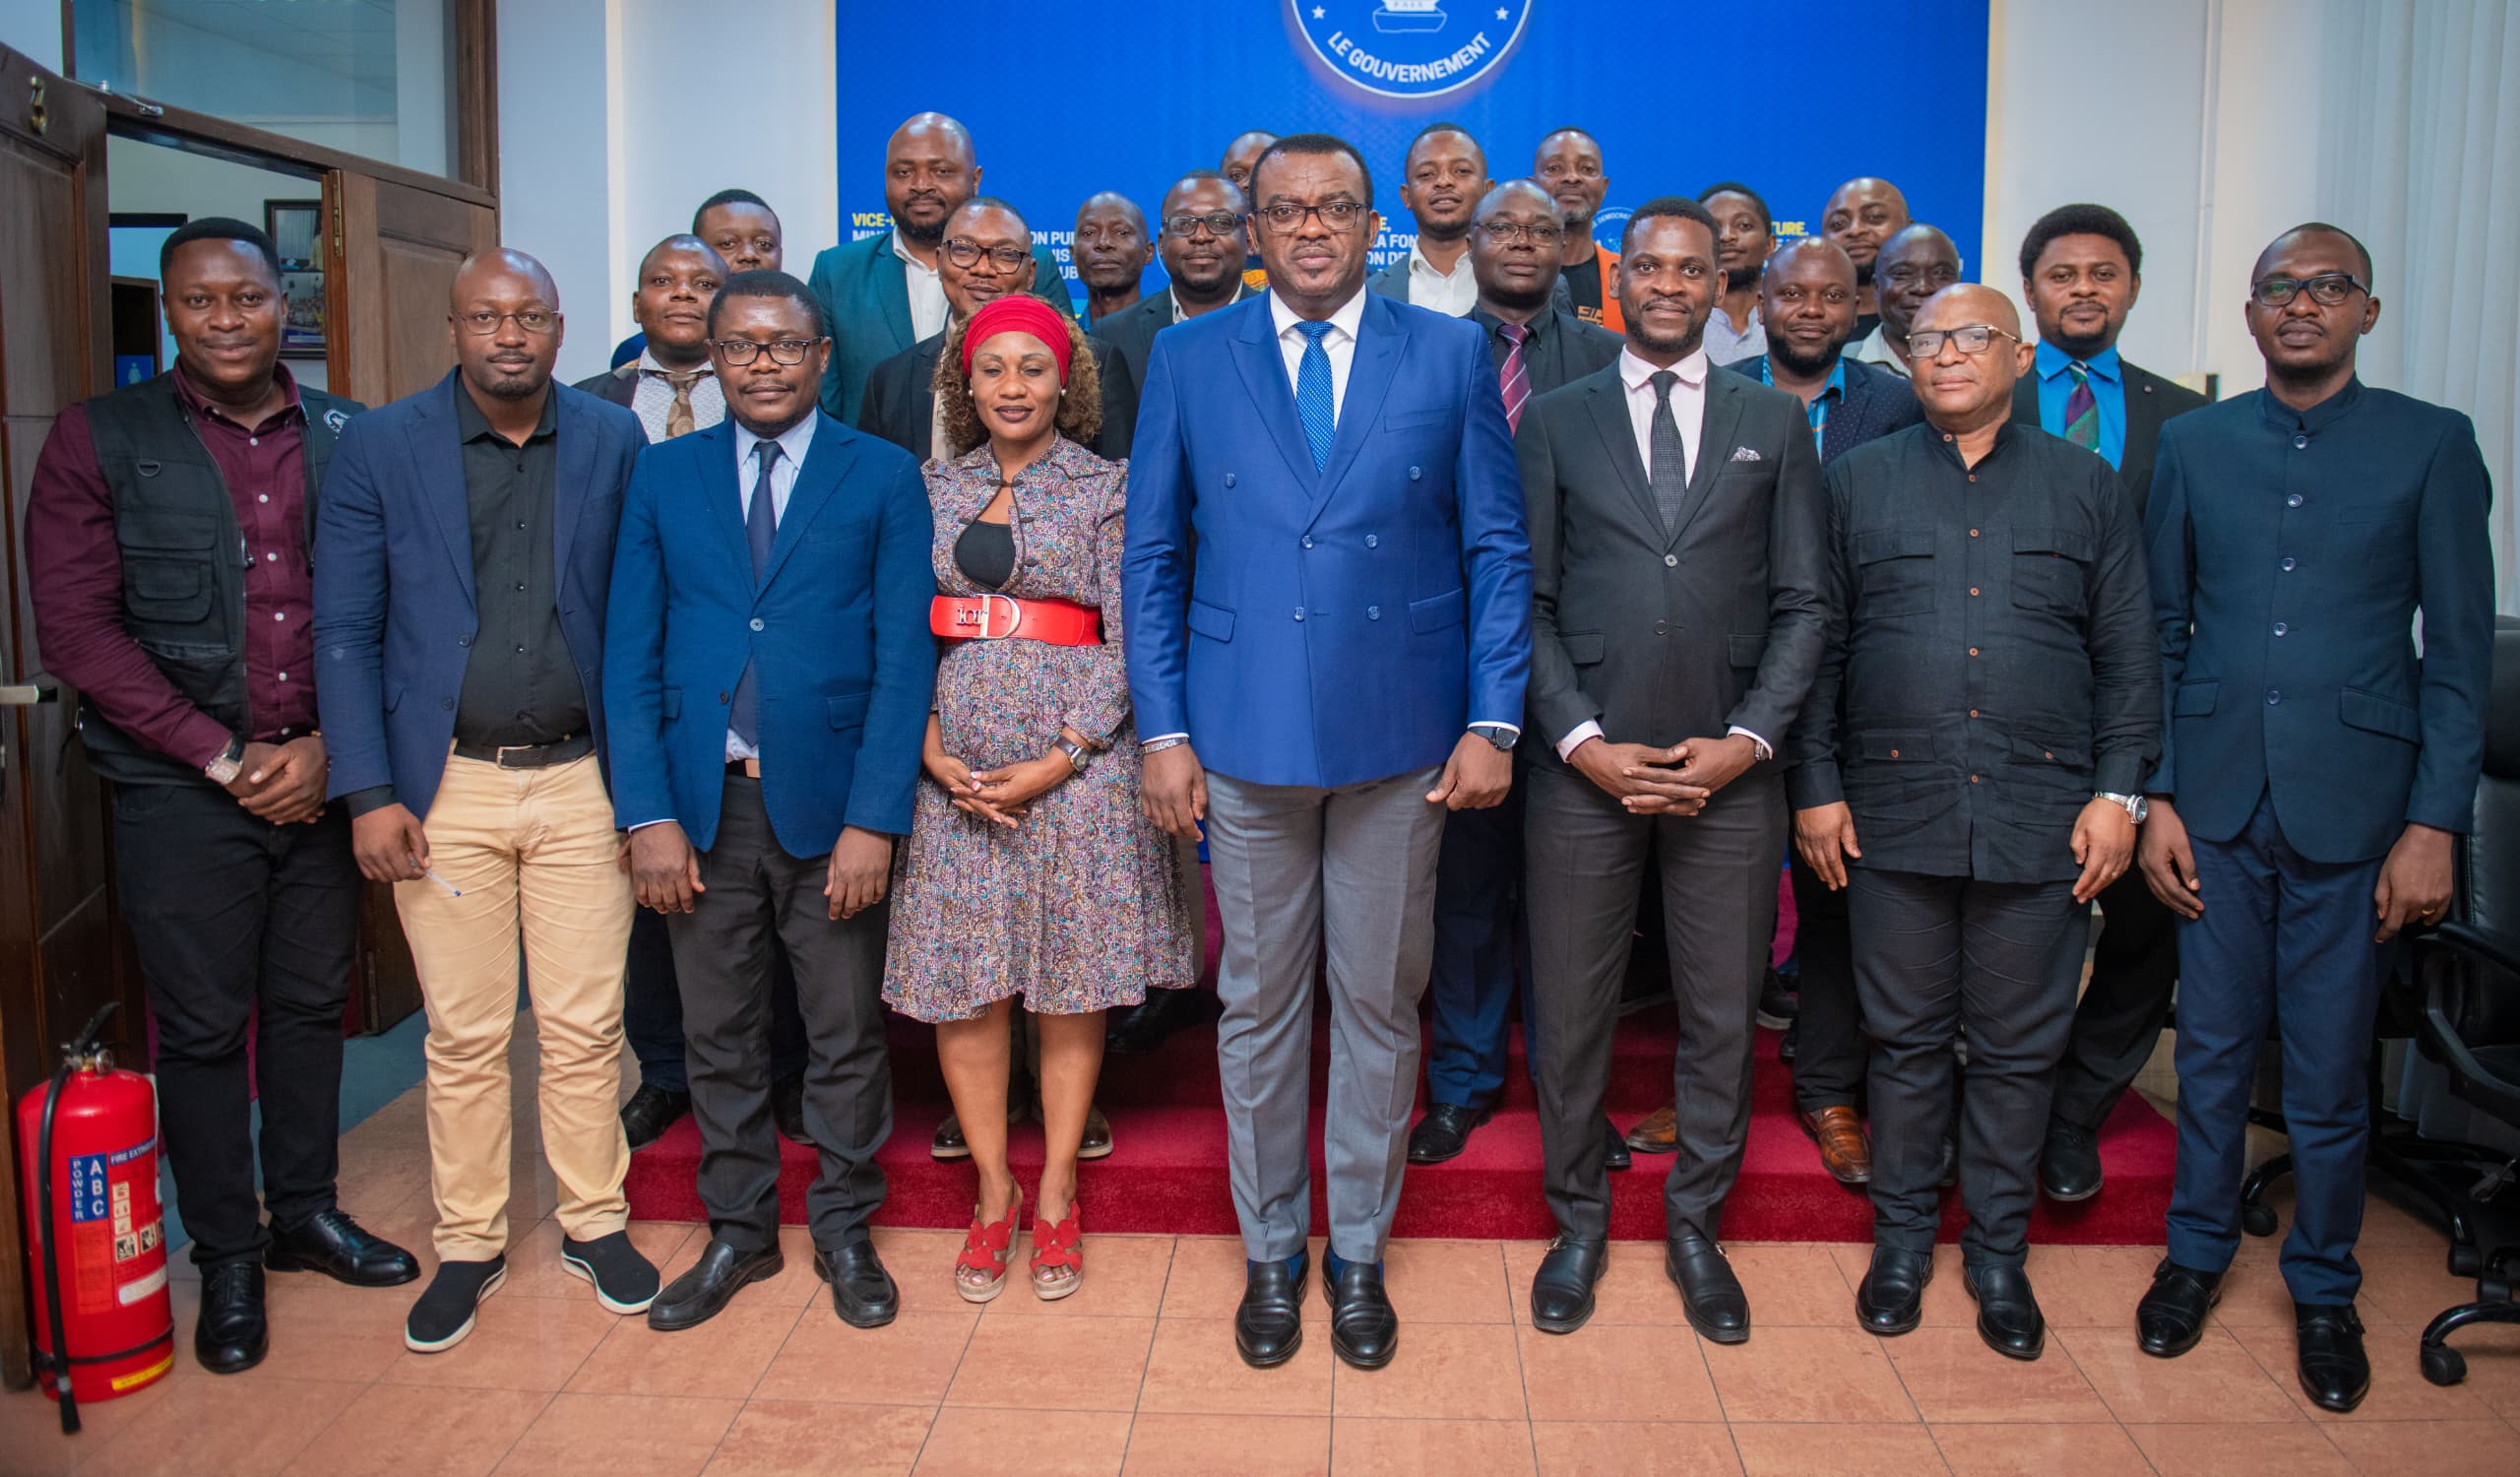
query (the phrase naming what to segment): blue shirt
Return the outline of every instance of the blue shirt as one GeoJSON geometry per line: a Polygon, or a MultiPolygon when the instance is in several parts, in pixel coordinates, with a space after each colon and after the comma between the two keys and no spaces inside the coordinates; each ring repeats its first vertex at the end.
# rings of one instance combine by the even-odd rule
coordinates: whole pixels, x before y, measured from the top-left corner
{"type": "MultiPolygon", "coordinates": [[[[2098,452],[2113,468],[2120,466],[2124,449],[2127,420],[2122,370],[2114,346],[2084,361],[2089,373],[2089,380],[2097,405],[2099,420],[2098,452]]],[[[2043,429],[2062,437],[2066,430],[2065,408],[2074,388],[2068,368],[2074,359],[2043,340],[2036,349],[2035,371],[2039,377],[2040,423],[2043,429]]]]}
{"type": "MultiPolygon", "coordinates": [[[[1847,393],[1845,361],[1842,355],[1833,363],[1832,372],[1822,391],[1806,404],[1806,414],[1817,450],[1822,449],[1823,438],[1833,400],[1843,401],[1847,393]]],[[[1760,362],[1760,375],[1762,383],[1772,388],[1776,386],[1769,357],[1762,355],[1760,362]]]]}

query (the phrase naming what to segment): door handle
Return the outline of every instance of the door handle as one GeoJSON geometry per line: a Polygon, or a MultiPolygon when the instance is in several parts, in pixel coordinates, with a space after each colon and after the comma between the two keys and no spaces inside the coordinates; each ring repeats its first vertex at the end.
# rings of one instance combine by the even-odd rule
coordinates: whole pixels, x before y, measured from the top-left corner
{"type": "Polygon", "coordinates": [[[58,686],[32,683],[0,684],[0,707],[22,707],[59,701],[58,686]]]}

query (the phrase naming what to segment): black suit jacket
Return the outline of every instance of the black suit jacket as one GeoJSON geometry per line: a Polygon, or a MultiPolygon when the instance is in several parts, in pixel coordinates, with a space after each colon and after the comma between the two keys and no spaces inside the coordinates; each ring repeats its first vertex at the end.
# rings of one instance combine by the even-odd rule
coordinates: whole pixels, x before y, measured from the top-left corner
{"type": "Polygon", "coordinates": [[[1554,744],[1586,721],[1598,721],[1611,741],[1665,744],[1741,727],[1780,746],[1816,674],[1824,639],[1825,514],[1819,463],[1802,405],[1793,396],[1732,374],[1710,373],[1702,425],[1683,430],[1701,444],[1676,534],[1667,533],[1654,504],[1615,362],[1530,403],[1516,435],[1533,561],[1534,652],[1528,694],[1535,763],[1558,765],[1554,744]]]}
{"type": "Polygon", "coordinates": [[[595,396],[626,409],[633,409],[640,368],[636,358],[620,366],[578,382],[572,387],[583,393],[595,396]]]}
{"type": "MultiPolygon", "coordinates": [[[[857,428],[899,446],[923,460],[944,454],[932,445],[935,408],[932,380],[946,335],[940,332],[876,364],[869,372],[859,410],[857,428]]],[[[1101,374],[1102,418],[1100,432],[1089,448],[1106,460],[1123,460],[1130,451],[1138,393],[1135,381],[1108,343],[1091,336],[1087,337],[1101,374]]]]}
{"type": "MultiPolygon", "coordinates": [[[[1620,335],[1582,320],[1562,305],[1532,319],[1533,336],[1525,344],[1525,372],[1535,397],[1554,390],[1605,367],[1617,359],[1625,341],[1620,335]]],[[[1470,316],[1488,336],[1491,360],[1501,367],[1509,348],[1497,332],[1502,321],[1482,308],[1475,308],[1470,316]]]]}
{"type": "MultiPolygon", "coordinates": [[[[2206,397],[2131,363],[2121,356],[2120,363],[2126,406],[2126,427],[2124,445],[2117,472],[2120,483],[2132,497],[2139,520],[2147,508],[2161,427],[2167,420],[2210,404],[2206,397]]],[[[2039,378],[2035,369],[2015,382],[2011,422],[2040,427],[2039,378]]]]}
{"type": "MultiPolygon", "coordinates": [[[[1173,325],[1174,300],[1168,287],[1096,323],[1089,337],[1107,345],[1125,369],[1125,384],[1115,384],[1113,375],[1105,377],[1103,402],[1106,417],[1116,415],[1132,428],[1154,338],[1159,332],[1173,325]]],[[[1254,294],[1247,286],[1238,285],[1235,301],[1254,294]]],[[[1119,448],[1124,455],[1128,448],[1124,441],[1119,448]]]]}
{"type": "MultiPolygon", "coordinates": [[[[1404,302],[1411,302],[1410,290],[1409,253],[1405,252],[1382,269],[1369,276],[1366,286],[1368,290],[1404,302]]],[[[1551,295],[1551,309],[1573,316],[1576,310],[1573,298],[1564,279],[1561,275],[1556,281],[1551,295]]]]}
{"type": "MultiPolygon", "coordinates": [[[[1856,359],[1842,357],[1846,378],[1844,398],[1832,408],[1822,433],[1820,457],[1824,467],[1852,449],[1922,420],[1922,408],[1909,378],[1856,359]]],[[[1760,383],[1768,356],[1761,354],[1723,366],[1760,383]]]]}

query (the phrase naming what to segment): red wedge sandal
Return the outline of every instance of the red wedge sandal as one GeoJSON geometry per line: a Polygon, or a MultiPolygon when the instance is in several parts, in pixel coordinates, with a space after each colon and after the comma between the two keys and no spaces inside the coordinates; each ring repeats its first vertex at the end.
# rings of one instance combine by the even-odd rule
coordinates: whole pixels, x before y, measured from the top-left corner
{"type": "Polygon", "coordinates": [[[1012,1242],[1023,1206],[1023,1194],[1019,1188],[1003,1219],[984,1224],[978,1217],[977,1207],[964,1247],[955,1263],[955,1285],[958,1295],[968,1303],[982,1304],[992,1301],[1003,1289],[1012,1253],[1012,1242]]]}
{"type": "Polygon", "coordinates": [[[1079,1201],[1072,1199],[1065,1217],[1055,1224],[1036,1218],[1029,1271],[1036,1295],[1042,1301],[1056,1301],[1074,1294],[1081,1286],[1084,1267],[1079,1201]]]}

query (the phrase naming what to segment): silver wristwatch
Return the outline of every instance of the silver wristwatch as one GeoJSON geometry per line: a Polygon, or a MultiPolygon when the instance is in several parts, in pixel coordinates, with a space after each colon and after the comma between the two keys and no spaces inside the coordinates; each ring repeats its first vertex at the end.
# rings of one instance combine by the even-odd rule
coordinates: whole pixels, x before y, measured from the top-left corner
{"type": "Polygon", "coordinates": [[[2096,799],[2107,801],[2126,810],[2132,821],[2140,826],[2147,818],[2149,807],[2147,798],[2140,794],[2124,794],[2102,792],[2095,795],[2096,799]]]}
{"type": "Polygon", "coordinates": [[[204,773],[213,783],[224,786],[234,782],[241,772],[241,764],[244,748],[241,738],[231,737],[225,748],[204,768],[204,773]]]}
{"type": "Polygon", "coordinates": [[[1082,773],[1086,768],[1092,755],[1092,750],[1083,745],[1061,738],[1055,744],[1056,749],[1067,757],[1075,772],[1082,773]]]}
{"type": "Polygon", "coordinates": [[[1490,724],[1478,724],[1469,726],[1468,732],[1485,741],[1501,752],[1511,752],[1519,738],[1519,732],[1504,725],[1490,724]]]}

